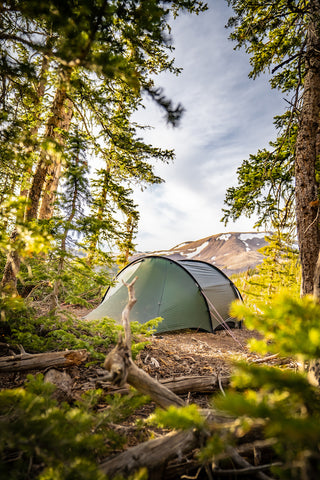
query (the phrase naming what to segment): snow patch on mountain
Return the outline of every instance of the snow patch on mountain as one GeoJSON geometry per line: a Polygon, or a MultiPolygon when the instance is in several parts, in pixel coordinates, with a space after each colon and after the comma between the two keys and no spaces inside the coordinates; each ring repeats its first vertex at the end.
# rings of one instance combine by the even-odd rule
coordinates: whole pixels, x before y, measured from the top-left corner
{"type": "MultiPolygon", "coordinates": [[[[175,246],[172,249],[148,253],[148,255],[158,255],[165,256],[173,260],[177,261],[186,259],[204,261],[213,264],[229,275],[246,271],[254,268],[263,261],[263,255],[259,250],[267,244],[265,236],[271,234],[264,232],[232,232],[230,233],[217,234],[208,237],[193,241],[187,241],[175,246]]],[[[133,257],[133,259],[147,255],[146,253],[142,253],[133,257]]]]}
{"type": "Polygon", "coordinates": [[[191,259],[197,257],[200,253],[200,252],[206,248],[209,242],[204,242],[206,243],[202,244],[194,250],[189,253],[186,253],[185,256],[189,259],[191,259]]]}
{"type": "Polygon", "coordinates": [[[223,234],[218,237],[219,240],[223,240],[226,241],[230,238],[231,234],[223,234]]]}
{"type": "Polygon", "coordinates": [[[245,241],[255,239],[265,239],[266,233],[260,233],[256,232],[258,233],[240,233],[239,235],[239,239],[243,241],[245,241]]]}

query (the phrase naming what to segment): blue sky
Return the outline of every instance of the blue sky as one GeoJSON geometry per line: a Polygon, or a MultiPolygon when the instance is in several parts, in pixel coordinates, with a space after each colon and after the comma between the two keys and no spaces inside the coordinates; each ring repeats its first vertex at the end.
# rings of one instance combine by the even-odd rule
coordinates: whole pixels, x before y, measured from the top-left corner
{"type": "Polygon", "coordinates": [[[172,33],[176,66],[184,68],[179,76],[165,74],[156,78],[156,85],[164,88],[164,93],[176,103],[181,102],[185,110],[180,126],[174,129],[166,125],[162,112],[150,101],[146,101],[146,109],[137,116],[138,121],[154,126],[152,130],[143,137],[155,146],[175,149],[176,158],[173,164],[156,166],[156,173],[166,180],[164,184],[151,187],[142,192],[137,187],[134,197],[140,211],[139,232],[136,241],[138,251],[149,251],[170,248],[180,243],[224,232],[236,231],[240,232],[253,231],[254,219],[241,219],[224,227],[220,220],[227,188],[236,184],[236,171],[244,159],[261,148],[267,147],[276,134],[273,124],[274,115],[282,113],[286,106],[280,92],[271,90],[266,74],[255,80],[247,78],[250,71],[249,56],[242,50],[234,51],[235,43],[228,39],[230,31],[224,27],[232,12],[227,6],[225,0],[208,0],[209,10],[202,15],[183,15],[173,22],[172,33]]]}

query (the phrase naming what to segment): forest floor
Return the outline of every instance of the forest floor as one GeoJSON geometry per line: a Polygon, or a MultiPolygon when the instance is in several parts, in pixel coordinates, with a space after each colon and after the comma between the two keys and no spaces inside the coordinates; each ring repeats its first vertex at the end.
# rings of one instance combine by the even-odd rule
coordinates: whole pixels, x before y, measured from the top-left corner
{"type": "MultiPolygon", "coordinates": [[[[139,353],[135,360],[136,365],[158,380],[187,376],[206,376],[211,375],[220,378],[229,377],[234,367],[232,361],[235,359],[239,359],[271,365],[279,364],[279,358],[272,356],[263,358],[249,351],[246,343],[251,337],[259,338],[259,333],[244,329],[223,330],[211,333],[189,330],[166,333],[136,340],[149,342],[139,353]]],[[[83,365],[69,367],[65,372],[71,377],[72,385],[68,393],[68,398],[61,398],[72,403],[80,397],[86,391],[100,387],[99,379],[105,372],[101,365],[93,364],[87,366],[83,365]]],[[[152,402],[141,407],[121,424],[117,428],[124,431],[127,439],[124,448],[128,448],[148,439],[152,429],[153,435],[157,436],[167,432],[157,428],[143,429],[137,427],[137,420],[145,420],[154,410],[156,405],[152,402]]],[[[20,372],[0,373],[0,389],[22,387],[28,374],[46,373],[36,371],[20,372]]],[[[181,395],[189,403],[195,403],[204,408],[209,407],[213,393],[206,394],[196,393],[181,395]]],[[[103,403],[99,405],[99,409],[108,408],[108,405],[103,403]]],[[[106,393],[113,392],[109,388],[102,386],[106,393]]],[[[1,351],[0,346],[0,356],[9,354],[1,351]]],[[[293,369],[294,365],[289,365],[290,359],[287,365],[293,369]]],[[[219,384],[216,391],[219,392],[219,384]]]]}

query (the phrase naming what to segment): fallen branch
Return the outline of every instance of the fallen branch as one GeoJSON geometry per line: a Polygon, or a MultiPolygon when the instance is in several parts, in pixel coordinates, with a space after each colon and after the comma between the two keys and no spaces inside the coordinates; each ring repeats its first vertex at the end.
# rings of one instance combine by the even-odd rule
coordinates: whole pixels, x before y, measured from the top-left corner
{"type": "Polygon", "coordinates": [[[267,362],[271,360],[276,359],[279,355],[279,353],[277,353],[266,357],[252,360],[251,363],[253,363],[257,364],[267,362]]]}
{"type": "MultiPolygon", "coordinates": [[[[118,475],[126,476],[143,467],[147,468],[150,478],[165,478],[163,474],[169,460],[182,456],[201,446],[217,423],[218,418],[214,419],[214,412],[202,410],[202,414],[206,416],[209,421],[213,422],[208,431],[192,429],[169,434],[159,438],[145,442],[101,463],[99,468],[111,478],[118,475]]],[[[173,385],[181,382],[177,379],[170,379],[166,381],[166,386],[149,376],[146,372],[139,368],[133,363],[131,355],[131,338],[129,316],[130,311],[136,300],[133,288],[136,278],[128,286],[129,301],[123,312],[122,317],[125,334],[125,339],[120,338],[117,346],[110,352],[105,361],[104,367],[109,373],[99,381],[108,380],[121,387],[127,383],[135,388],[141,393],[146,394],[162,408],[167,408],[171,405],[183,407],[186,403],[167,387],[171,385],[174,392],[181,392],[181,385],[173,385]]],[[[229,448],[226,453],[241,470],[254,468],[239,455],[236,450],[229,448]]],[[[261,480],[271,480],[268,476],[263,473],[260,468],[254,475],[261,480]]],[[[222,380],[218,375],[213,382],[222,390],[222,380]]],[[[220,428],[226,428],[226,423],[220,424],[220,428]]],[[[188,389],[192,386],[187,381],[188,389]]]]}
{"type": "MultiPolygon", "coordinates": [[[[268,464],[256,466],[250,466],[238,469],[225,469],[215,468],[214,470],[214,474],[222,476],[228,476],[233,475],[236,477],[244,475],[255,475],[263,470],[268,470],[273,467],[276,466],[280,466],[283,464],[280,462],[276,462],[268,464]]],[[[271,477],[266,477],[269,478],[271,477]]]]}
{"type": "Polygon", "coordinates": [[[10,372],[23,371],[37,369],[67,367],[73,365],[78,365],[84,362],[88,357],[88,352],[84,349],[76,350],[54,352],[50,352],[35,354],[23,353],[15,355],[0,357],[0,372],[10,372]]]}
{"type": "MultiPolygon", "coordinates": [[[[208,376],[189,376],[173,377],[165,379],[159,379],[158,382],[166,387],[177,395],[188,394],[189,392],[194,393],[199,393],[203,394],[208,393],[213,393],[219,389],[219,383],[226,387],[230,382],[230,376],[218,377],[214,375],[208,376]]],[[[124,387],[118,388],[114,387],[110,384],[104,384],[98,377],[95,381],[100,386],[108,391],[110,388],[110,393],[115,393],[126,394],[130,391],[128,387],[124,387]]]]}
{"type": "Polygon", "coordinates": [[[218,390],[220,382],[224,386],[229,385],[230,381],[230,376],[219,377],[214,375],[208,376],[185,376],[160,380],[160,383],[168,388],[172,391],[177,394],[196,393],[212,393],[218,390]]]}
{"type": "MultiPolygon", "coordinates": [[[[230,447],[227,448],[227,453],[232,460],[233,460],[234,464],[238,466],[242,469],[250,469],[254,468],[251,464],[244,459],[234,448],[230,447]]],[[[254,473],[257,479],[262,480],[273,480],[273,478],[260,471],[255,471],[254,473]]],[[[236,473],[239,470],[235,470],[236,473]]],[[[212,471],[215,472],[215,470],[212,471]]]]}
{"type": "Polygon", "coordinates": [[[166,408],[171,405],[180,406],[185,405],[184,401],[167,388],[151,377],[141,369],[136,366],[132,360],[131,351],[131,333],[129,317],[129,313],[136,301],[134,293],[134,285],[137,277],[128,285],[129,301],[122,313],[122,318],[125,334],[124,340],[120,337],[118,344],[108,355],[104,363],[104,367],[110,373],[100,379],[109,381],[120,387],[127,383],[135,388],[144,395],[147,395],[161,407],[166,408]]]}
{"type": "MultiPolygon", "coordinates": [[[[107,475],[111,478],[117,475],[128,475],[142,467],[146,467],[149,472],[149,478],[153,478],[151,472],[159,469],[164,470],[168,461],[187,452],[191,451],[199,446],[202,440],[200,434],[194,430],[188,430],[168,434],[162,437],[144,442],[120,454],[113,458],[107,460],[100,464],[99,468],[107,475]]],[[[165,478],[160,476],[156,478],[165,478]]]]}

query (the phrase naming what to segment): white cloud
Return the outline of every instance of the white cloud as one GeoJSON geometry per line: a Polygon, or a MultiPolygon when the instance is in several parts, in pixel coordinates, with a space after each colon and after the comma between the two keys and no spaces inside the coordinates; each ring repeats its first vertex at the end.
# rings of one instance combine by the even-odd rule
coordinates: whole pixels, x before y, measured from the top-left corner
{"type": "Polygon", "coordinates": [[[134,200],[140,205],[141,218],[137,240],[139,250],[166,249],[185,241],[194,240],[217,233],[231,231],[252,231],[255,220],[242,219],[226,228],[220,222],[225,194],[228,187],[236,184],[236,171],[243,160],[260,148],[267,147],[269,142],[275,135],[272,116],[283,111],[284,107],[280,95],[270,89],[267,77],[263,76],[254,81],[247,78],[250,70],[249,57],[242,51],[233,51],[234,45],[228,38],[230,32],[223,27],[231,13],[224,1],[210,1],[210,11],[198,16],[184,15],[174,22],[173,31],[176,65],[184,67],[183,73],[179,77],[165,74],[156,79],[156,84],[163,87],[165,94],[175,102],[181,102],[186,110],[180,126],[175,129],[167,126],[158,107],[146,100],[147,109],[137,115],[138,122],[154,125],[154,129],[144,134],[146,140],[156,146],[175,149],[176,155],[174,164],[156,166],[156,173],[163,177],[167,183],[150,188],[142,193],[137,189],[134,200]]]}

